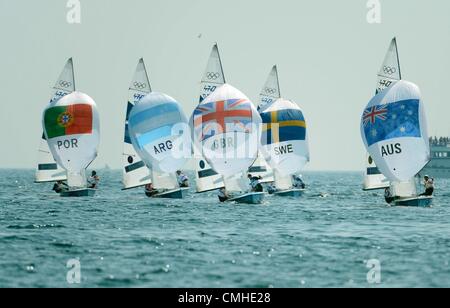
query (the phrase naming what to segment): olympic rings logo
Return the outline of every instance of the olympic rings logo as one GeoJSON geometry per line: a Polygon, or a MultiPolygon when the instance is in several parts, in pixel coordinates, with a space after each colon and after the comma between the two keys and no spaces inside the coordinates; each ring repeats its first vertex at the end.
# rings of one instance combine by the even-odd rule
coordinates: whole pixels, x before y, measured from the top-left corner
{"type": "Polygon", "coordinates": [[[208,72],[206,75],[206,77],[210,80],[216,80],[221,77],[220,73],[208,72]]]}
{"type": "Polygon", "coordinates": [[[270,94],[276,94],[277,92],[277,90],[273,88],[265,88],[265,93],[270,94]]]}
{"type": "Polygon", "coordinates": [[[72,83],[67,81],[61,80],[59,83],[60,86],[64,88],[68,88],[72,86],[72,83]]]}
{"type": "Polygon", "coordinates": [[[397,72],[397,69],[394,67],[385,66],[383,69],[384,73],[391,75],[392,75],[397,72]]]}
{"type": "Polygon", "coordinates": [[[145,83],[135,82],[134,85],[135,88],[141,90],[145,89],[147,86],[147,84],[145,83]]]}

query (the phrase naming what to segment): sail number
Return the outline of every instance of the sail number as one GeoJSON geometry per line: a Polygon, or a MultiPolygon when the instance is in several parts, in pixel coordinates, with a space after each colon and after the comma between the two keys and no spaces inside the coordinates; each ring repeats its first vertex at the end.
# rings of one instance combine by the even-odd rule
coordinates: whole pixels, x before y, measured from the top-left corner
{"type": "Polygon", "coordinates": [[[222,138],[218,140],[216,140],[214,141],[211,148],[212,148],[213,152],[214,150],[230,148],[234,147],[234,139],[232,138],[222,138]]]}
{"type": "Polygon", "coordinates": [[[211,93],[215,91],[217,88],[217,86],[206,85],[204,88],[204,91],[207,92],[211,93]]]}
{"type": "Polygon", "coordinates": [[[76,139],[72,139],[70,140],[58,141],[57,144],[59,150],[61,150],[61,148],[68,149],[74,148],[78,148],[78,140],[76,139]]]}
{"type": "Polygon", "coordinates": [[[289,145],[277,147],[274,148],[275,155],[281,155],[294,153],[293,145],[291,144],[289,144],[289,145]]]}
{"type": "Polygon", "coordinates": [[[391,144],[386,146],[382,146],[381,149],[382,158],[383,157],[390,156],[396,154],[401,154],[402,152],[401,144],[399,143],[395,143],[397,144],[391,144]]]}

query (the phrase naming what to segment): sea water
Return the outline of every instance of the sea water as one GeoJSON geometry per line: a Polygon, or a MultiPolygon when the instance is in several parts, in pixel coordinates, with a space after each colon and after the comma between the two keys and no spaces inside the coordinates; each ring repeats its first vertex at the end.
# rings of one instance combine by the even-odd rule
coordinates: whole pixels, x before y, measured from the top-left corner
{"type": "Polygon", "coordinates": [[[121,192],[121,173],[117,171],[100,171],[101,185],[96,197],[84,199],[63,199],[51,191],[52,184],[33,184],[33,171],[15,170],[2,170],[0,174],[0,287],[295,287],[450,287],[450,180],[437,180],[436,196],[433,208],[393,208],[385,205],[382,192],[361,192],[362,175],[358,173],[307,173],[304,178],[308,185],[308,192],[301,198],[267,197],[263,205],[218,204],[216,193],[199,194],[191,193],[186,200],[153,200],[144,196],[142,189],[121,192]]]}

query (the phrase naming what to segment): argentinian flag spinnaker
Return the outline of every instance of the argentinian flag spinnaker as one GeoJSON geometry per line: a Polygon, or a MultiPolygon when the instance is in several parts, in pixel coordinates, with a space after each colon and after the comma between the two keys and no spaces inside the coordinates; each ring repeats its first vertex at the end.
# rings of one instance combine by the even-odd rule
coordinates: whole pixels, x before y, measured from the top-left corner
{"type": "Polygon", "coordinates": [[[139,155],[148,167],[159,172],[166,173],[173,173],[184,166],[191,154],[190,129],[188,125],[188,121],[179,104],[176,100],[167,95],[160,93],[152,92],[143,98],[132,110],[129,116],[128,126],[131,140],[134,148],[139,155]]]}

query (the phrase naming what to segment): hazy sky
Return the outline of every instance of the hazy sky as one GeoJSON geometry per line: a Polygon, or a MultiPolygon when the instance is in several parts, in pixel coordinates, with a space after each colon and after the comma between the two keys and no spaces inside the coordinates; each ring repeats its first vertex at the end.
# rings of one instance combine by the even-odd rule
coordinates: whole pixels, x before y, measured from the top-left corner
{"type": "Polygon", "coordinates": [[[106,163],[115,168],[121,167],[123,124],[129,85],[139,57],[145,57],[153,89],[171,95],[182,103],[189,115],[197,103],[200,77],[204,71],[213,43],[218,41],[228,82],[256,100],[272,65],[278,63],[283,97],[296,101],[304,109],[309,127],[312,156],[311,170],[362,170],[365,158],[365,152],[359,132],[360,116],[375,90],[377,73],[392,37],[397,35],[404,79],[417,83],[423,90],[431,134],[450,135],[450,101],[445,93],[450,85],[450,0],[382,0],[382,23],[376,25],[367,23],[367,0],[271,0],[127,0],[81,0],[81,25],[71,25],[66,22],[66,0],[0,0],[0,100],[1,168],[20,167],[33,168],[36,162],[41,126],[41,113],[51,97],[51,89],[68,57],[74,57],[78,90],[86,92],[96,100],[101,114],[102,141],[96,167],[106,163]]]}

